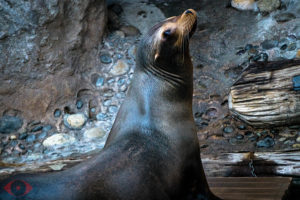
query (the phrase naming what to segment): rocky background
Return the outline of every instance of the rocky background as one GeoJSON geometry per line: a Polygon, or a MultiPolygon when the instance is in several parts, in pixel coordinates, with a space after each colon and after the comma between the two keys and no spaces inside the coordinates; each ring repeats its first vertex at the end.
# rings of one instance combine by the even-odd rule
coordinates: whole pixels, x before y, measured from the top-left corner
{"type": "Polygon", "coordinates": [[[193,8],[198,12],[198,28],[190,43],[190,47],[194,65],[194,115],[198,130],[198,136],[203,154],[217,154],[221,152],[256,151],[294,150],[300,148],[300,127],[296,125],[291,127],[257,128],[249,126],[231,116],[228,110],[228,93],[230,88],[240,75],[252,62],[300,58],[300,3],[296,0],[260,0],[254,9],[247,11],[232,6],[231,1],[207,0],[196,1],[192,0],[183,1],[175,0],[134,0],[130,1],[120,0],[88,0],[84,1],[70,0],[37,0],[33,1],[17,0],[0,0],[0,112],[0,173],[11,173],[15,171],[32,169],[47,170],[61,170],[65,165],[85,159],[102,148],[119,106],[124,98],[135,68],[135,56],[136,48],[141,37],[152,25],[168,17],[180,14],[186,9],[193,8]]]}

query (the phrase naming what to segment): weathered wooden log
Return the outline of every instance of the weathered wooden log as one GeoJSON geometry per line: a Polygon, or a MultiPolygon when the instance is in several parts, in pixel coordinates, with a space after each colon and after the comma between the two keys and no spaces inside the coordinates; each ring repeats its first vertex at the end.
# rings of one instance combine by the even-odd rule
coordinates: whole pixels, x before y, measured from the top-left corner
{"type": "Polygon", "coordinates": [[[300,124],[300,60],[289,60],[285,61],[280,61],[265,63],[261,62],[250,65],[243,73],[241,77],[231,88],[228,100],[231,113],[252,126],[276,126],[300,124]]]}
{"type": "Polygon", "coordinates": [[[266,176],[300,176],[300,150],[294,150],[296,151],[284,152],[258,152],[236,153],[226,153],[215,155],[216,156],[202,154],[202,159],[204,170],[207,176],[212,177],[241,177],[246,176],[246,177],[255,175],[263,177],[266,176]]]}

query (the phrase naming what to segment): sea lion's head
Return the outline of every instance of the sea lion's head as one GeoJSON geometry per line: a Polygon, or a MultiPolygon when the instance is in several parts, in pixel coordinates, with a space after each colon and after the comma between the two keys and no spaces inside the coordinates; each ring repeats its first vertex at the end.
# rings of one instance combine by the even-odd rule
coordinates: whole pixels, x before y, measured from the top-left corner
{"type": "Polygon", "coordinates": [[[142,67],[158,73],[166,73],[163,75],[170,73],[176,75],[180,75],[185,69],[187,65],[192,65],[189,53],[189,40],[195,31],[196,27],[197,20],[197,16],[196,12],[192,9],[188,9],[178,16],[171,17],[157,24],[151,28],[142,40],[137,53],[138,59],[137,58],[138,65],[142,66],[142,67]]]}

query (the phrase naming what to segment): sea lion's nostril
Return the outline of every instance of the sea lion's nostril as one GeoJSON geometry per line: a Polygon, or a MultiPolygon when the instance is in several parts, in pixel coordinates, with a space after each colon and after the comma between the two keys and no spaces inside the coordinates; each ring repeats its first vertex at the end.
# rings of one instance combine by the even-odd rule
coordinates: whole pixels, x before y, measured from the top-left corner
{"type": "Polygon", "coordinates": [[[186,9],[185,14],[193,14],[192,11],[188,10],[187,11],[186,9]]]}

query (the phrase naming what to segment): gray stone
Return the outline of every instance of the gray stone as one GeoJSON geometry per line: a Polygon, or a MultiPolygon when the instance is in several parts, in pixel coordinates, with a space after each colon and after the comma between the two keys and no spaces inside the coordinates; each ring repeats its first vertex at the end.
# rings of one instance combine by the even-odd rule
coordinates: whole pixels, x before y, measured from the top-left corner
{"type": "Polygon", "coordinates": [[[87,129],[84,133],[84,137],[87,139],[101,138],[105,136],[106,132],[102,127],[95,127],[93,128],[92,128],[88,130],[87,129]]]}
{"type": "Polygon", "coordinates": [[[112,63],[112,59],[110,55],[106,53],[105,53],[101,55],[100,56],[100,61],[105,64],[109,64],[112,63]]]}
{"type": "Polygon", "coordinates": [[[225,133],[232,133],[234,130],[232,126],[228,126],[224,128],[223,131],[225,133]]]}
{"type": "Polygon", "coordinates": [[[16,131],[21,128],[23,124],[23,120],[18,117],[10,116],[2,116],[4,117],[0,118],[0,133],[11,133],[16,131]]]}
{"type": "Polygon", "coordinates": [[[44,140],[43,145],[46,147],[51,147],[65,145],[74,143],[77,140],[74,137],[64,133],[58,133],[60,134],[55,134],[51,136],[44,140]]]}
{"type": "Polygon", "coordinates": [[[278,23],[282,23],[287,22],[291,20],[296,18],[296,16],[292,13],[282,13],[275,15],[274,18],[278,23]]]}
{"type": "Polygon", "coordinates": [[[108,116],[104,113],[99,113],[96,115],[96,119],[99,121],[102,121],[106,119],[107,117],[108,116]]]}
{"type": "Polygon", "coordinates": [[[26,139],[26,142],[30,142],[31,143],[35,141],[36,140],[36,136],[34,134],[30,134],[26,139]]]}
{"type": "Polygon", "coordinates": [[[83,106],[83,102],[80,100],[79,99],[76,103],[76,105],[77,109],[81,109],[83,106]]]}
{"type": "Polygon", "coordinates": [[[127,73],[129,69],[129,67],[125,60],[118,60],[113,66],[110,71],[111,74],[115,76],[117,76],[122,75],[127,73]]]}
{"type": "Polygon", "coordinates": [[[45,132],[47,132],[51,130],[52,128],[52,126],[50,125],[45,125],[42,130],[45,132]]]}
{"type": "Polygon", "coordinates": [[[54,117],[57,118],[61,116],[61,110],[57,109],[54,111],[54,117]]]}
{"type": "Polygon", "coordinates": [[[257,3],[257,5],[260,11],[263,12],[271,12],[277,9],[278,7],[279,9],[280,4],[280,0],[259,0],[257,3]]]}
{"type": "Polygon", "coordinates": [[[257,147],[261,147],[270,148],[270,147],[274,146],[275,143],[273,138],[269,137],[265,137],[264,139],[257,142],[256,145],[257,147]]]}
{"type": "Polygon", "coordinates": [[[76,114],[70,114],[70,115],[68,114],[64,116],[64,122],[65,126],[71,129],[81,129],[83,127],[87,120],[87,118],[84,114],[80,113],[76,114]]]}

